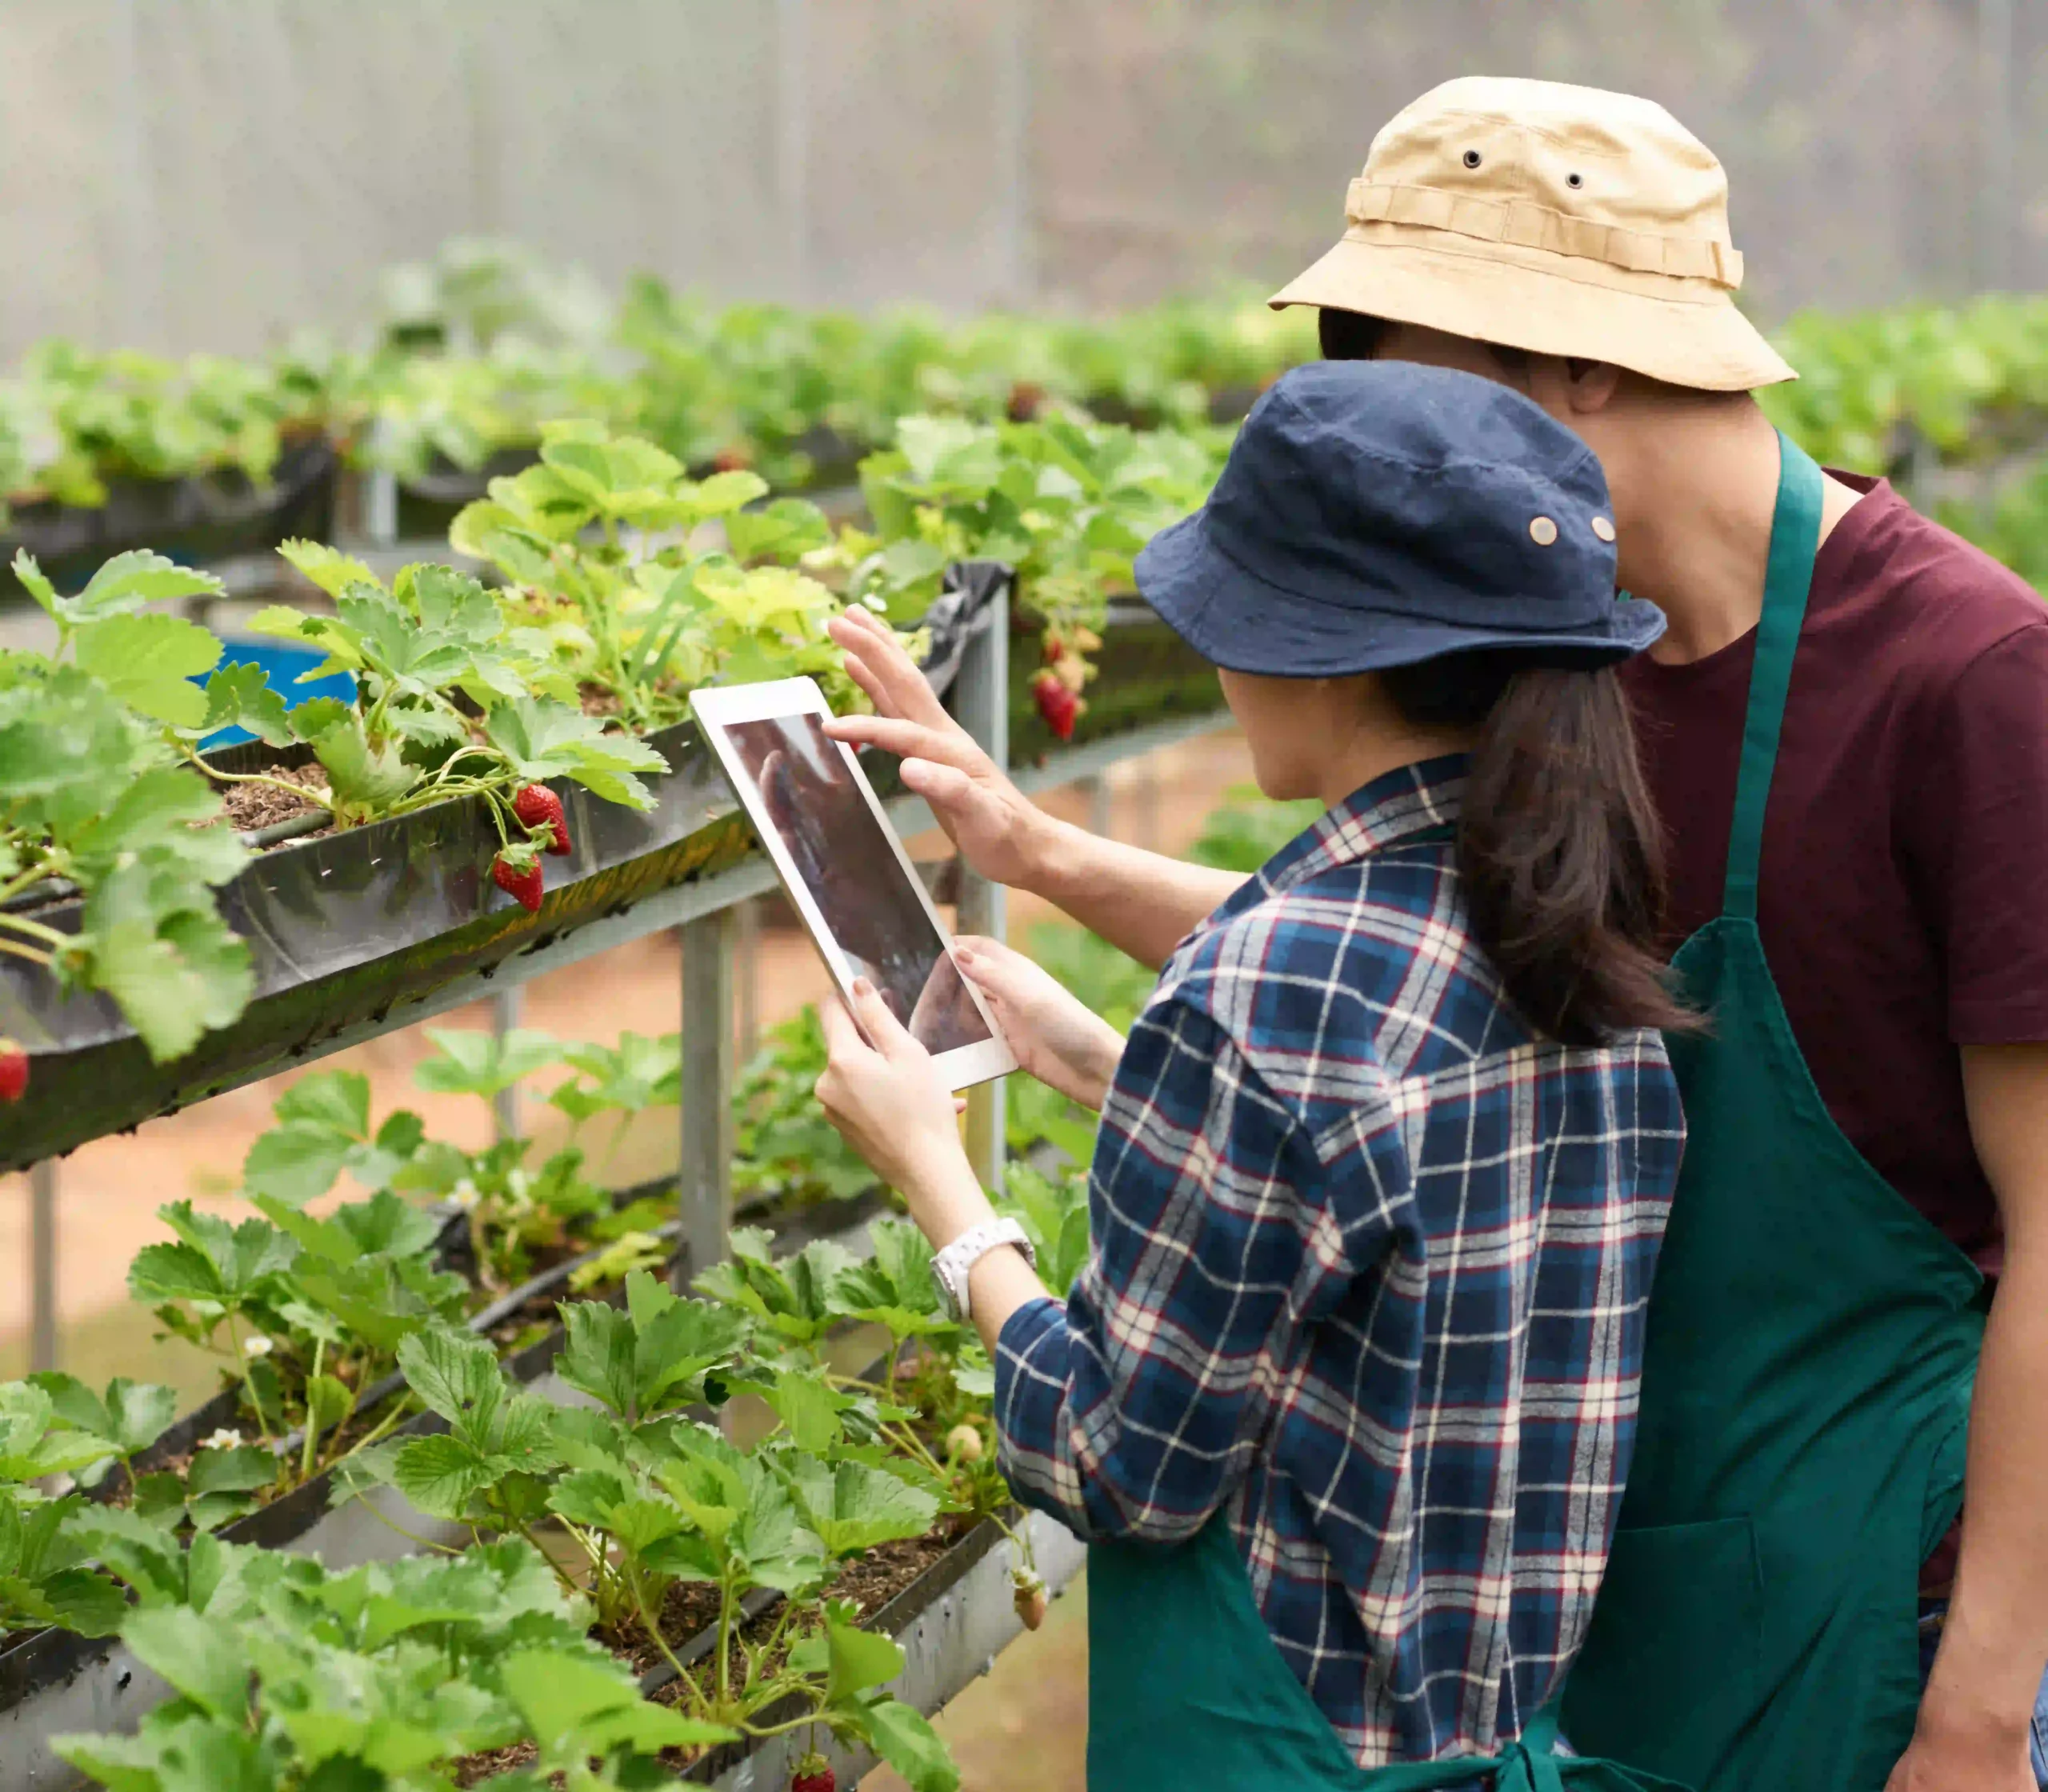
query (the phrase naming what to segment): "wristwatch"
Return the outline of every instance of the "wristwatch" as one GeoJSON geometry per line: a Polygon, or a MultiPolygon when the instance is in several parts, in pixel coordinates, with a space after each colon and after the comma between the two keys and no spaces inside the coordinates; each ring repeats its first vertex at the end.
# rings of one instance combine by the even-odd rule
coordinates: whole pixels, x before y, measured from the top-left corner
{"type": "Polygon", "coordinates": [[[1035,1252],[1026,1232],[1016,1220],[1005,1218],[973,1227],[935,1254],[932,1266],[944,1308],[951,1321],[964,1323],[970,1317],[969,1278],[974,1266],[990,1250],[1010,1245],[1019,1250],[1028,1264],[1035,1269],[1035,1252]]]}

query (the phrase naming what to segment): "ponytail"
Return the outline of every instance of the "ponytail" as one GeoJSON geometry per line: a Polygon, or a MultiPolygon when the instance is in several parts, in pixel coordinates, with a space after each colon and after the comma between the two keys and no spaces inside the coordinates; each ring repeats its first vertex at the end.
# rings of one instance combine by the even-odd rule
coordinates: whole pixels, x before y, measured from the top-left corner
{"type": "Polygon", "coordinates": [[[1617,671],[1530,664],[1526,655],[1508,650],[1462,654],[1380,672],[1388,697],[1410,726],[1478,729],[1458,835],[1458,858],[1474,935],[1498,968],[1509,998],[1532,1027],[1568,1046],[1592,1046],[1629,1029],[1694,1031],[1702,1023],[1670,991],[1658,947],[1665,897],[1663,856],[1658,822],[1638,761],[1631,722],[1617,671]]]}

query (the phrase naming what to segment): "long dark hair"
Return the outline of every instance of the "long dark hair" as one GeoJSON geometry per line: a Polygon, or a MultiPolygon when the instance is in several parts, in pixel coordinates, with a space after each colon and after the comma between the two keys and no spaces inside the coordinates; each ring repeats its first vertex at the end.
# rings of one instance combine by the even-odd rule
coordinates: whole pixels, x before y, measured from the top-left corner
{"type": "Polygon", "coordinates": [[[1666,892],[1661,832],[1638,762],[1627,702],[1614,669],[1535,664],[1514,650],[1485,650],[1382,670],[1378,676],[1391,701],[1410,726],[1478,730],[1458,830],[1458,858],[1474,937],[1497,966],[1510,999],[1532,1027],[1569,1046],[1594,1046],[1630,1028],[1692,1030],[1701,1023],[1671,993],[1658,947],[1666,892]]]}

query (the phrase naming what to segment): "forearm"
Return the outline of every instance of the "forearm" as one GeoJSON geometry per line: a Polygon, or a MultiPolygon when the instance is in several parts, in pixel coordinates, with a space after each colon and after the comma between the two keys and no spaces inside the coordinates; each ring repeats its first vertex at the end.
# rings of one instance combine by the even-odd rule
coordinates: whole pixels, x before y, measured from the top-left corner
{"type": "Polygon", "coordinates": [[[2041,1496],[2048,1482],[2048,1252],[2042,1238],[2024,1234],[2010,1243],[1980,1361],[1970,1418],[1962,1551],[1954,1593],[1923,1706],[1922,1722],[2009,1735],[2022,1746],[2048,1653],[2048,1505],[2041,1496]]]}
{"type": "Polygon", "coordinates": [[[1047,817],[1030,853],[1028,888],[1141,963],[1158,970],[1183,938],[1243,883],[1240,874],[1198,866],[1108,839],[1047,817]]]}

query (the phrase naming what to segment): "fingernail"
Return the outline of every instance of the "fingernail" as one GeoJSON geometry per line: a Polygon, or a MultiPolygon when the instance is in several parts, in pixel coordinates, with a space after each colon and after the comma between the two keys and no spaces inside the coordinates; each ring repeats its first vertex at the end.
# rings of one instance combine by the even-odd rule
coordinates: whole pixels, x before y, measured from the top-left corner
{"type": "Polygon", "coordinates": [[[866,976],[858,976],[853,980],[852,990],[855,995],[864,999],[874,996],[875,993],[874,986],[866,976]]]}
{"type": "Polygon", "coordinates": [[[963,963],[972,962],[974,956],[974,949],[964,940],[955,940],[954,948],[956,959],[963,963]]]}

